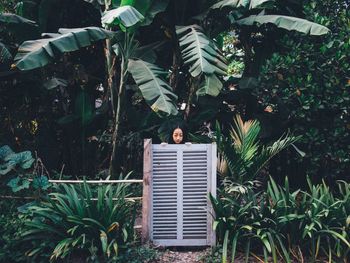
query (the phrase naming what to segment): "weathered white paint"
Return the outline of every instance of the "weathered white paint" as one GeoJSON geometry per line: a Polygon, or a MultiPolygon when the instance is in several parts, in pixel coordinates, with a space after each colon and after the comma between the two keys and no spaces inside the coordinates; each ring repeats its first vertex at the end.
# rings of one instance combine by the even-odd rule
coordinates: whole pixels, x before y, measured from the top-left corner
{"type": "Polygon", "coordinates": [[[149,239],[157,245],[166,246],[196,246],[215,245],[215,231],[212,230],[213,219],[211,214],[213,211],[208,198],[209,191],[214,196],[216,196],[216,144],[186,144],[178,145],[162,144],[160,145],[152,145],[152,150],[150,163],[145,165],[151,167],[150,176],[149,198],[151,199],[149,208],[150,218],[148,229],[150,230],[149,239]]]}

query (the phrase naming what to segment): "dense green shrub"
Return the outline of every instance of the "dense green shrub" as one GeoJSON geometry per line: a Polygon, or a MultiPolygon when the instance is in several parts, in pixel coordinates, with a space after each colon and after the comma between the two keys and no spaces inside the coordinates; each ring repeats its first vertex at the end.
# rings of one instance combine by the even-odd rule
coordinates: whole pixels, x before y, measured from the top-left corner
{"type": "Polygon", "coordinates": [[[251,252],[258,253],[263,253],[266,261],[269,254],[272,255],[273,261],[277,262],[279,254],[283,257],[285,261],[290,262],[294,256],[299,263],[305,257],[314,262],[318,256],[326,256],[330,259],[345,260],[350,250],[350,216],[350,185],[344,181],[338,182],[338,194],[333,194],[325,183],[313,186],[309,181],[309,190],[305,192],[298,190],[292,193],[289,189],[289,184],[287,178],[284,187],[278,186],[271,178],[265,193],[255,193],[251,184],[234,186],[229,190],[220,192],[219,197],[211,199],[216,215],[214,226],[218,234],[219,240],[223,245],[223,262],[227,262],[228,246],[232,248],[231,256],[233,261],[236,252],[236,248],[244,250],[247,259],[251,252]]]}
{"type": "Polygon", "coordinates": [[[295,35],[289,35],[281,41],[282,51],[273,55],[267,62],[260,73],[260,84],[255,93],[263,104],[271,106],[273,110],[272,114],[281,115],[281,121],[276,126],[286,123],[298,134],[303,134],[300,144],[301,149],[307,153],[300,168],[296,170],[296,160],[289,167],[287,163],[291,161],[291,155],[279,164],[284,174],[288,173],[295,178],[291,166],[296,171],[316,177],[324,177],[329,181],[348,178],[350,170],[350,160],[349,156],[350,146],[348,142],[350,135],[350,64],[349,60],[350,48],[349,35],[350,11],[345,1],[325,0],[327,1],[309,1],[304,8],[305,15],[311,20],[329,27],[332,33],[318,39],[295,35]]]}
{"type": "Polygon", "coordinates": [[[86,182],[82,185],[77,186],[71,185],[64,185],[57,187],[56,191],[50,194],[50,198],[39,205],[31,207],[30,210],[32,216],[25,222],[26,230],[22,235],[22,241],[32,246],[26,253],[27,256],[31,257],[35,260],[36,256],[48,253],[51,260],[65,259],[78,257],[85,260],[104,260],[117,258],[120,248],[123,248],[127,242],[133,240],[134,236],[133,228],[134,224],[135,211],[132,204],[125,199],[127,195],[127,185],[123,184],[103,186],[99,186],[95,192],[86,182]]]}
{"type": "Polygon", "coordinates": [[[20,237],[24,230],[24,223],[27,217],[26,215],[18,212],[17,210],[18,205],[23,204],[17,200],[5,200],[0,200],[0,209],[2,213],[0,217],[0,262],[20,262],[26,261],[24,255],[18,245],[18,241],[20,237]]]}

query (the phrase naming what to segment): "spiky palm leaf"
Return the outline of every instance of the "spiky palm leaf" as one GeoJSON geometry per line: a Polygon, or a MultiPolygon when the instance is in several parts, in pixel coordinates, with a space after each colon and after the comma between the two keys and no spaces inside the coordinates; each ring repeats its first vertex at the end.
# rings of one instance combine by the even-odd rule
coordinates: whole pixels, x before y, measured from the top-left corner
{"type": "Polygon", "coordinates": [[[128,67],[128,71],[130,72],[141,91],[143,96],[147,102],[155,112],[163,113],[167,115],[175,115],[178,113],[176,105],[177,96],[172,92],[171,88],[162,78],[162,76],[166,75],[166,72],[157,66],[153,64],[140,60],[129,59],[128,67]]]}
{"type": "Polygon", "coordinates": [[[282,136],[276,141],[271,145],[266,147],[262,147],[262,148],[259,154],[255,156],[254,161],[249,167],[248,170],[248,174],[249,172],[251,178],[254,178],[262,168],[266,166],[266,165],[272,158],[283,150],[287,148],[297,141],[302,137],[300,136],[293,136],[288,133],[286,133],[286,134],[282,136]]]}
{"type": "Polygon", "coordinates": [[[265,146],[261,145],[258,139],[260,129],[260,125],[258,121],[252,120],[244,122],[238,114],[234,120],[234,124],[231,129],[229,137],[225,140],[218,125],[216,128],[216,135],[219,153],[224,157],[227,163],[233,182],[243,183],[250,180],[254,180],[256,176],[261,170],[273,157],[284,149],[296,142],[301,136],[292,136],[288,133],[276,141],[270,146],[265,146]]]}
{"type": "Polygon", "coordinates": [[[230,134],[233,143],[236,150],[241,156],[242,160],[248,161],[252,159],[256,154],[258,150],[258,137],[260,130],[260,126],[258,121],[254,120],[249,120],[245,122],[242,119],[238,114],[234,120],[234,126],[232,126],[230,134]]]}

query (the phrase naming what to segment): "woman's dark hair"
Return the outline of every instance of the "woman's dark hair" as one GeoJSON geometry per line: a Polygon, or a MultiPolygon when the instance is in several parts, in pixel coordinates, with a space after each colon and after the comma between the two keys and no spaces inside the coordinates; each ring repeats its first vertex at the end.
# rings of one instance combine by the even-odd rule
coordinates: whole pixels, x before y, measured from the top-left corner
{"type": "Polygon", "coordinates": [[[176,123],[178,124],[174,125],[170,131],[169,136],[168,143],[171,144],[176,144],[173,139],[173,134],[174,130],[178,128],[182,130],[183,134],[183,139],[181,143],[179,144],[185,144],[183,143],[187,142],[187,132],[186,125],[181,123],[176,123]]]}

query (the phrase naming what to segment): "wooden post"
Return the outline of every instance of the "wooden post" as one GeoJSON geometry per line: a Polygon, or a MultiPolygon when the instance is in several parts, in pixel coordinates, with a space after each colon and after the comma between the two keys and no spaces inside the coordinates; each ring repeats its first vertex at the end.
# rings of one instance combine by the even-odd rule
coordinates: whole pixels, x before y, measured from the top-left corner
{"type": "Polygon", "coordinates": [[[150,229],[149,229],[151,218],[150,220],[151,212],[151,183],[152,177],[151,179],[152,167],[152,140],[150,139],[145,139],[144,142],[144,152],[143,175],[143,187],[142,210],[142,242],[144,243],[150,240],[150,229]]]}

